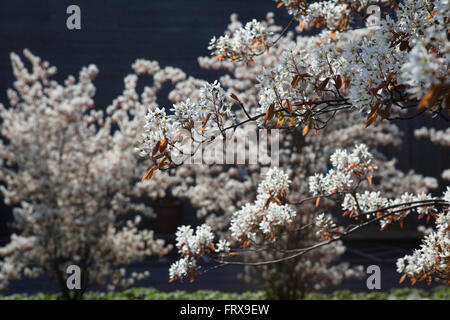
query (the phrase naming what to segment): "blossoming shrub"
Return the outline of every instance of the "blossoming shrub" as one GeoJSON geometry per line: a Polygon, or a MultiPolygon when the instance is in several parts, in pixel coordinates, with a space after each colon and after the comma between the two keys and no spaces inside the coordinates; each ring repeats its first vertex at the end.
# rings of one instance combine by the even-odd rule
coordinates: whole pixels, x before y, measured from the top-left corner
{"type": "Polygon", "coordinates": [[[169,249],[162,240],[155,240],[151,230],[138,230],[140,215],[151,215],[151,208],[134,200],[151,193],[146,183],[137,183],[145,166],[133,153],[137,131],[142,124],[143,109],[135,108],[130,111],[125,103],[109,106],[107,115],[95,108],[93,98],[96,90],[92,82],[98,72],[95,65],[84,67],[77,78],[70,76],[61,84],[51,79],[57,69],[25,49],[24,55],[31,64],[31,70],[27,69],[21,58],[13,53],[11,59],[15,80],[13,89],[8,89],[9,107],[0,105],[1,128],[0,169],[1,190],[5,203],[14,207],[14,230],[10,242],[0,249],[0,287],[6,287],[9,281],[23,277],[35,277],[45,274],[56,278],[65,298],[79,298],[92,282],[102,285],[108,284],[109,290],[118,285],[127,286],[148,276],[149,272],[127,274],[123,267],[136,259],[154,255],[164,255],[169,249]],[[78,265],[82,272],[82,289],[69,293],[66,283],[66,268],[70,265],[78,265]],[[121,214],[134,212],[138,216],[133,220],[119,218],[121,214]]]}

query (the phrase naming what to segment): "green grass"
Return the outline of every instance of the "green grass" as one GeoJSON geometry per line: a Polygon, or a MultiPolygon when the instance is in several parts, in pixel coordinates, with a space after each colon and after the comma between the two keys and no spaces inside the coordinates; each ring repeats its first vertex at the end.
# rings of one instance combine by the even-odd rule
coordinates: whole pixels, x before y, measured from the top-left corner
{"type": "MultiPolygon", "coordinates": [[[[121,292],[109,294],[94,292],[89,292],[85,294],[84,299],[91,300],[261,300],[265,299],[265,294],[261,292],[230,293],[210,290],[202,290],[192,293],[184,291],[162,292],[152,288],[133,288],[121,292]]],[[[352,292],[348,290],[339,290],[330,294],[316,293],[311,293],[306,296],[306,300],[375,300],[398,299],[418,299],[422,298],[429,299],[433,299],[450,300],[450,287],[438,287],[426,291],[424,290],[408,288],[404,289],[393,289],[387,292],[383,291],[363,292],[352,292]]],[[[22,294],[17,294],[6,296],[0,296],[0,300],[55,300],[59,299],[59,294],[46,294],[41,293],[32,295],[22,294]]]]}

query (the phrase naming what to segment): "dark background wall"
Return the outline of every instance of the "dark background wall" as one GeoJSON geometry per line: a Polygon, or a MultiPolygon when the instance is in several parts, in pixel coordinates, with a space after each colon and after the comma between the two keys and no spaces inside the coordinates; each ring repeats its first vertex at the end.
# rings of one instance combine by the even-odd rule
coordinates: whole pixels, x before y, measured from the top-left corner
{"type": "MultiPolygon", "coordinates": [[[[21,53],[25,47],[58,68],[56,79],[62,80],[69,74],[77,74],[81,67],[93,63],[99,67],[100,74],[95,83],[97,87],[96,106],[104,109],[123,89],[123,79],[131,70],[130,66],[137,57],[158,60],[162,66],[171,65],[183,69],[187,74],[212,81],[217,78],[218,72],[203,70],[197,65],[197,57],[208,55],[207,45],[211,37],[221,35],[229,22],[229,15],[234,12],[239,14],[241,21],[246,22],[253,18],[263,19],[267,11],[275,11],[278,24],[286,25],[290,18],[284,9],[276,9],[276,4],[271,0],[115,0],[76,1],[55,0],[1,0],[0,8],[0,102],[7,103],[6,89],[12,86],[13,79],[9,58],[10,52],[21,53]],[[73,3],[81,7],[81,30],[67,30],[66,25],[66,8],[73,3]]],[[[449,123],[425,117],[411,121],[398,123],[405,132],[404,144],[401,150],[391,151],[399,158],[401,167],[405,170],[414,169],[423,174],[438,177],[443,169],[450,166],[450,152],[426,141],[416,141],[412,134],[413,130],[423,124],[445,127],[449,123]]],[[[1,204],[0,225],[0,235],[6,235],[6,220],[10,219],[10,210],[1,204]]],[[[6,241],[6,237],[2,237],[0,243],[6,241]]],[[[162,99],[163,105],[168,100],[162,99]]]]}
{"type": "Polygon", "coordinates": [[[177,0],[97,0],[91,1],[41,0],[22,0],[4,1],[0,3],[0,66],[3,75],[0,81],[0,98],[5,101],[5,89],[11,85],[13,79],[10,70],[8,54],[12,51],[20,53],[23,48],[27,48],[58,67],[60,79],[69,74],[76,74],[82,66],[92,63],[96,63],[101,72],[96,82],[98,90],[97,105],[104,108],[121,90],[123,77],[131,71],[130,66],[137,57],[158,60],[162,66],[171,65],[181,68],[190,75],[215,80],[214,73],[201,70],[198,66],[196,57],[210,54],[206,48],[213,35],[220,36],[228,25],[230,13],[238,12],[244,22],[253,18],[264,19],[266,11],[275,10],[280,14],[280,22],[285,22],[289,19],[287,13],[275,7],[275,3],[270,0],[253,0],[249,1],[227,0],[191,0],[187,1],[177,0]],[[66,8],[71,4],[77,4],[81,9],[81,30],[67,30],[66,25],[66,8]]]}

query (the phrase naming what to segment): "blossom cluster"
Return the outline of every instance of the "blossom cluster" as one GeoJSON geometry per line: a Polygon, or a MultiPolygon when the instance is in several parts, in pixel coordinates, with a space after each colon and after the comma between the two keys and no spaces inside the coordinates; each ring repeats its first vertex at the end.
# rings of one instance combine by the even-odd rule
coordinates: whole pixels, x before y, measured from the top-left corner
{"type": "Polygon", "coordinates": [[[190,277],[192,282],[196,275],[200,273],[197,261],[202,255],[214,252],[219,253],[228,253],[230,250],[230,243],[224,239],[219,240],[216,247],[213,242],[215,236],[212,229],[209,225],[204,224],[197,227],[195,231],[189,226],[183,226],[179,227],[176,233],[176,246],[181,256],[181,258],[170,266],[169,271],[169,275],[170,281],[190,277]]]}
{"type": "MultiPolygon", "coordinates": [[[[281,229],[292,222],[296,212],[287,204],[283,205],[278,197],[285,197],[290,183],[287,174],[277,168],[272,168],[267,171],[264,180],[258,185],[257,198],[253,204],[247,204],[238,211],[234,213],[229,225],[229,229],[233,238],[245,246],[250,245],[250,241],[256,241],[257,234],[262,234],[267,238],[274,240],[281,229]]],[[[215,246],[213,242],[214,238],[214,234],[211,227],[207,224],[203,224],[194,231],[190,226],[183,226],[179,227],[176,236],[176,246],[182,258],[173,264],[169,270],[169,274],[171,281],[188,277],[192,279],[200,272],[196,262],[202,255],[206,255],[215,252],[230,255],[230,242],[225,239],[219,240],[215,246]]]]}
{"type": "Polygon", "coordinates": [[[333,220],[333,218],[329,215],[325,215],[327,214],[323,213],[319,215],[318,215],[315,220],[315,225],[318,229],[315,233],[323,238],[331,239],[331,232],[336,231],[336,225],[333,220]]]}
{"type": "Polygon", "coordinates": [[[372,162],[373,158],[372,154],[368,151],[368,147],[363,144],[357,145],[350,154],[345,150],[338,149],[332,154],[330,158],[333,168],[329,170],[326,174],[316,174],[309,178],[309,187],[310,191],[314,196],[329,195],[336,193],[347,192],[352,192],[359,181],[366,179],[371,183],[374,166],[372,162]]]}
{"type": "MultiPolygon", "coordinates": [[[[407,275],[413,284],[417,281],[427,281],[429,284],[435,278],[442,280],[447,284],[449,283],[450,249],[450,210],[448,205],[442,212],[438,213],[436,220],[436,231],[432,231],[423,238],[421,247],[415,250],[412,255],[408,255],[397,260],[397,271],[403,274],[401,282],[407,275]]],[[[443,198],[448,202],[450,201],[450,187],[448,186],[443,198]]]]}
{"type": "Polygon", "coordinates": [[[197,228],[195,234],[190,226],[185,226],[179,227],[176,236],[176,245],[179,251],[183,255],[193,255],[197,256],[202,254],[202,250],[203,251],[211,245],[214,238],[211,227],[207,225],[202,225],[197,228]]]}
{"type": "Polygon", "coordinates": [[[315,27],[321,27],[331,29],[339,29],[343,28],[347,25],[347,21],[350,17],[350,12],[359,11],[368,4],[368,0],[352,1],[332,0],[309,2],[302,0],[273,0],[279,3],[278,6],[284,5],[290,15],[300,22],[301,30],[305,28],[309,29],[315,27]]]}
{"type": "Polygon", "coordinates": [[[214,247],[213,243],[214,235],[210,226],[205,224],[198,227],[195,232],[190,226],[183,226],[179,227],[176,233],[176,247],[181,255],[181,259],[172,264],[169,270],[169,276],[172,281],[189,276],[193,278],[198,271],[196,260],[204,253],[209,253],[214,247]]]}
{"type": "MultiPolygon", "coordinates": [[[[413,97],[420,100],[424,95],[433,85],[437,85],[446,78],[448,77],[448,73],[447,66],[450,61],[450,59],[445,60],[445,59],[428,52],[422,43],[418,42],[414,47],[409,54],[408,59],[403,65],[401,69],[401,78],[402,82],[408,85],[408,91],[411,95],[413,97]]],[[[450,53],[450,49],[446,49],[449,53],[447,57],[450,53]]],[[[448,45],[448,41],[444,42],[449,46],[448,45]]]]}
{"type": "MultiPolygon", "coordinates": [[[[382,231],[389,223],[398,222],[403,225],[403,219],[415,209],[420,219],[426,216],[428,221],[433,217],[436,222],[436,231],[431,231],[426,234],[420,249],[415,250],[412,255],[407,255],[397,261],[397,271],[404,274],[401,281],[407,276],[411,279],[412,283],[419,281],[426,281],[430,283],[433,279],[448,281],[448,274],[450,258],[449,222],[450,214],[449,208],[450,192],[449,186],[441,199],[432,196],[423,192],[418,194],[406,193],[392,200],[382,196],[380,191],[366,191],[362,193],[355,192],[357,188],[348,188],[351,183],[350,177],[344,174],[336,174],[335,170],[344,170],[349,167],[349,155],[342,150],[338,150],[330,157],[333,167],[326,176],[317,175],[310,177],[310,190],[316,195],[324,194],[321,190],[331,193],[336,189],[345,194],[341,205],[345,215],[349,215],[357,220],[364,214],[365,221],[372,219],[380,220],[382,231]],[[434,204],[438,201],[445,207],[440,213],[434,204]],[[334,189],[336,183],[329,182],[339,179],[338,187],[334,189]]],[[[332,238],[332,231],[337,230],[332,218],[321,214],[316,219],[315,223],[319,230],[319,234],[328,239],[332,238]]],[[[373,156],[364,148],[364,152],[370,163],[373,156]]],[[[350,163],[359,163],[357,155],[350,163]]]]}
{"type": "MultiPolygon", "coordinates": [[[[349,216],[358,220],[361,215],[364,215],[363,219],[380,218],[381,227],[382,231],[389,224],[395,221],[402,223],[403,220],[414,208],[420,217],[434,214],[436,210],[433,205],[433,201],[438,199],[429,194],[423,192],[416,194],[406,192],[393,200],[382,196],[381,191],[372,191],[366,190],[362,193],[357,191],[361,186],[362,181],[367,180],[370,186],[372,183],[372,178],[377,167],[373,164],[373,156],[368,150],[366,145],[362,144],[356,146],[350,154],[345,150],[337,149],[330,157],[332,168],[325,174],[316,174],[309,177],[309,189],[312,194],[317,197],[317,205],[321,196],[330,196],[334,194],[340,194],[343,199],[341,205],[343,211],[345,216],[349,216]],[[410,208],[415,203],[423,204],[423,206],[410,208]]],[[[319,222],[324,223],[324,217],[321,217],[319,222]]]]}
{"type": "Polygon", "coordinates": [[[205,83],[200,91],[198,103],[193,103],[188,99],[184,101],[174,104],[170,110],[173,114],[167,114],[165,109],[157,107],[153,109],[149,109],[145,119],[144,132],[139,141],[140,146],[135,149],[141,157],[149,157],[159,161],[158,168],[162,165],[170,165],[177,161],[182,162],[188,157],[193,155],[192,152],[205,141],[205,132],[212,129],[223,130],[226,125],[234,122],[234,115],[231,110],[232,106],[231,100],[221,86],[216,80],[213,84],[205,83]],[[183,152],[182,146],[186,144],[189,139],[194,144],[188,152],[183,152]]]}
{"type": "Polygon", "coordinates": [[[211,40],[208,49],[212,51],[211,54],[215,56],[219,60],[228,60],[235,61],[240,60],[247,62],[254,60],[253,56],[265,51],[270,46],[269,37],[271,36],[272,32],[266,28],[264,24],[254,19],[253,20],[245,24],[245,26],[238,26],[218,38],[214,37],[211,40]]]}
{"type": "MultiPolygon", "coordinates": [[[[411,98],[420,101],[431,89],[438,90],[448,85],[449,44],[447,38],[449,6],[447,0],[431,2],[427,0],[415,1],[400,2],[395,21],[388,15],[371,37],[363,39],[361,43],[350,47],[346,51],[346,58],[349,62],[346,68],[351,79],[352,88],[350,93],[353,101],[358,107],[371,106],[372,110],[383,104],[388,112],[390,108],[389,96],[395,95],[396,87],[404,85],[411,98]]],[[[435,93],[436,97],[433,101],[424,101],[420,103],[430,107],[434,104],[442,105],[442,99],[437,99],[442,93],[435,93]]]]}
{"type": "Polygon", "coordinates": [[[230,223],[230,229],[232,236],[243,241],[248,240],[255,241],[258,233],[262,234],[267,238],[274,239],[280,228],[291,223],[297,212],[292,209],[290,205],[282,203],[279,197],[283,198],[287,195],[287,191],[291,182],[288,178],[287,174],[281,170],[275,167],[268,170],[263,181],[259,185],[257,191],[256,199],[254,203],[245,205],[238,211],[234,213],[230,223]]]}
{"type": "Polygon", "coordinates": [[[321,26],[330,29],[338,29],[342,23],[344,18],[350,13],[349,7],[345,4],[341,4],[336,0],[332,1],[320,1],[309,4],[305,11],[302,13],[302,17],[299,19],[302,26],[302,28],[310,29],[314,27],[321,26]]]}

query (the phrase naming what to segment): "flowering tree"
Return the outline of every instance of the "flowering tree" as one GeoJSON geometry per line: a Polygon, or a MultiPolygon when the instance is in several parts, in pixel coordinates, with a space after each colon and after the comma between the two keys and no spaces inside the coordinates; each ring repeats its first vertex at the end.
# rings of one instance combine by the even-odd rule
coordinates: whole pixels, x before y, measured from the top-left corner
{"type": "Polygon", "coordinates": [[[0,148],[1,167],[0,171],[1,191],[6,203],[14,206],[14,226],[18,233],[12,235],[10,243],[0,249],[0,287],[6,287],[9,281],[23,276],[36,277],[43,274],[51,275],[58,280],[64,298],[80,298],[89,285],[95,282],[101,285],[108,283],[108,290],[118,285],[126,286],[148,276],[148,272],[127,274],[123,266],[134,260],[153,255],[164,255],[169,249],[162,240],[155,240],[152,231],[137,229],[141,215],[151,215],[151,208],[136,201],[140,197],[155,196],[154,191],[146,182],[137,183],[146,165],[133,154],[137,132],[141,126],[145,108],[125,103],[123,96],[127,95],[127,101],[134,97],[131,87],[136,76],[128,76],[125,80],[125,92],[108,107],[106,116],[94,107],[95,88],[92,81],[99,72],[94,64],[81,69],[78,79],[70,75],[62,85],[51,79],[57,69],[25,49],[24,54],[33,67],[29,71],[19,56],[11,53],[12,66],[15,78],[14,89],[8,90],[10,107],[0,106],[2,142],[0,148]],[[69,265],[78,265],[82,272],[82,289],[70,292],[66,285],[66,270],[69,265]],[[120,213],[138,213],[135,220],[120,219],[120,213]]]}
{"type": "MultiPolygon", "coordinates": [[[[371,21],[370,28],[356,30],[358,16],[364,20],[368,1],[314,1],[277,1],[279,7],[284,5],[293,17],[287,28],[282,29],[267,22],[249,22],[244,26],[235,20],[224,36],[211,39],[210,49],[222,66],[236,72],[243,88],[254,91],[256,95],[237,94],[233,79],[224,77],[221,82],[233,89],[227,93],[218,82],[206,85],[200,92],[198,101],[187,99],[174,105],[170,115],[163,109],[149,110],[139,151],[142,156],[152,157],[157,163],[143,177],[151,177],[155,170],[178,166],[191,157],[201,146],[214,140],[219,135],[207,133],[214,131],[226,139],[229,132],[253,122],[263,127],[301,131],[303,137],[313,130],[317,137],[309,136],[311,143],[342,114],[367,115],[362,127],[376,128],[389,120],[414,118],[426,112],[448,121],[449,84],[448,77],[449,50],[447,37],[449,9],[448,1],[412,1],[381,3],[393,13],[382,20],[371,21]],[[314,36],[301,36],[290,42],[283,36],[294,20],[298,22],[297,30],[321,28],[321,32],[314,36]],[[256,84],[244,71],[243,63],[258,71],[256,84]],[[194,146],[190,153],[179,152],[187,137],[194,146]],[[274,66],[269,54],[277,49],[281,58],[274,66]],[[241,111],[234,111],[232,104],[238,105],[241,111]],[[410,113],[418,106],[418,113],[410,113]]],[[[338,149],[329,157],[333,167],[326,173],[309,173],[309,197],[294,202],[290,201],[288,191],[298,186],[291,183],[288,173],[276,168],[269,170],[258,188],[255,202],[245,204],[233,213],[229,229],[230,239],[222,239],[214,245],[212,228],[204,224],[195,231],[189,227],[180,228],[177,234],[178,248],[182,258],[170,268],[171,278],[195,277],[199,272],[196,262],[199,257],[216,251],[220,264],[242,263],[232,260],[238,251],[230,249],[233,241],[244,248],[267,248],[278,241],[296,218],[303,205],[314,200],[316,207],[327,198],[341,203],[342,213],[353,221],[348,226],[336,226],[329,215],[317,215],[314,224],[323,240],[308,246],[278,252],[282,257],[251,263],[255,265],[267,265],[296,258],[338,241],[343,237],[379,220],[382,228],[394,222],[402,224],[405,217],[414,210],[420,217],[435,218],[437,231],[426,237],[423,248],[399,261],[398,270],[413,281],[430,281],[434,278],[448,282],[449,258],[449,190],[439,199],[424,192],[396,194],[387,194],[383,189],[395,189],[381,181],[381,188],[376,189],[374,185],[377,170],[387,170],[375,164],[374,157],[365,144],[357,144],[352,150],[338,149]]],[[[200,63],[214,65],[208,58],[201,58],[200,63]]]]}

